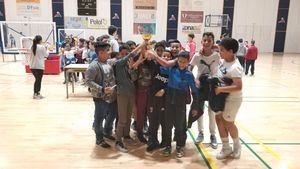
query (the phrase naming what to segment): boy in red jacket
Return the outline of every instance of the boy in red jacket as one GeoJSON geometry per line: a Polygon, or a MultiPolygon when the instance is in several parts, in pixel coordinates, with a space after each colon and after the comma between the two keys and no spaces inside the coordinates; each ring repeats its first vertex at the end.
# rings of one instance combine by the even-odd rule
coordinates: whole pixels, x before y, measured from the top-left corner
{"type": "Polygon", "coordinates": [[[253,40],[251,41],[251,45],[248,49],[245,57],[246,65],[245,75],[249,74],[248,73],[248,71],[251,64],[251,75],[254,75],[255,61],[257,59],[258,51],[257,47],[255,45],[255,41],[253,40]]]}

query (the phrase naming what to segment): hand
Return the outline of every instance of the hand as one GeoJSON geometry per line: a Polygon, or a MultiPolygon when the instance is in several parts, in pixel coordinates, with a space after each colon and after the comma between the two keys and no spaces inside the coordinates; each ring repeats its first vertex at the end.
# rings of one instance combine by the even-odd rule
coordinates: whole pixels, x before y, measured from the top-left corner
{"type": "Polygon", "coordinates": [[[104,92],[106,94],[112,94],[114,92],[114,88],[110,87],[105,87],[104,92]]]}
{"type": "Polygon", "coordinates": [[[192,117],[196,117],[198,115],[198,111],[194,109],[193,109],[191,113],[192,113],[192,117]]]}
{"type": "Polygon", "coordinates": [[[157,97],[162,97],[163,96],[165,92],[164,89],[162,89],[158,91],[155,95],[157,97]]]}
{"type": "Polygon", "coordinates": [[[129,58],[127,62],[129,69],[133,69],[133,66],[135,62],[134,62],[133,58],[129,58]]]}
{"type": "Polygon", "coordinates": [[[221,93],[220,87],[216,87],[218,88],[215,88],[215,94],[217,95],[221,93]]]}

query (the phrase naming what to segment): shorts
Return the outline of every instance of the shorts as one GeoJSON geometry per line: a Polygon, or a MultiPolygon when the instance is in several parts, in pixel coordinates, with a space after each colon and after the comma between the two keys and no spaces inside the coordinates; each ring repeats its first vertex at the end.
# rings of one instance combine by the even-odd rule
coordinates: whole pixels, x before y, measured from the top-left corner
{"type": "Polygon", "coordinates": [[[231,122],[235,121],[235,119],[236,117],[242,102],[242,98],[238,99],[226,100],[225,107],[223,112],[219,112],[215,114],[222,114],[223,118],[227,121],[231,122]]]}

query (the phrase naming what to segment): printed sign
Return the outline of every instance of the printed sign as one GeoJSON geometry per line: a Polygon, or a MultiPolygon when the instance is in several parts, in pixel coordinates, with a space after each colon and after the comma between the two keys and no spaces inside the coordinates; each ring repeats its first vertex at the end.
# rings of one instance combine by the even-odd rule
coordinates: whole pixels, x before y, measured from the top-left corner
{"type": "Polygon", "coordinates": [[[91,17],[93,18],[89,17],[88,20],[88,28],[91,29],[107,29],[108,27],[108,20],[104,18],[99,18],[91,17]]]}
{"type": "Polygon", "coordinates": [[[181,11],[181,22],[184,23],[203,23],[203,11],[181,11]]]}
{"type": "Polygon", "coordinates": [[[134,9],[149,10],[156,10],[157,8],[157,0],[134,0],[133,3],[134,5],[134,9]]]}

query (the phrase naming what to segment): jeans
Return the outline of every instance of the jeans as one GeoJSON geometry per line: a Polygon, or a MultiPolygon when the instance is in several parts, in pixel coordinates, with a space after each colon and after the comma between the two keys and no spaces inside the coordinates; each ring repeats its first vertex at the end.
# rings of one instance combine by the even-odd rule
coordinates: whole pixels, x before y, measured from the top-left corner
{"type": "Polygon", "coordinates": [[[115,101],[112,103],[108,103],[98,98],[93,98],[95,106],[94,123],[94,125],[96,137],[97,140],[101,140],[103,139],[103,135],[112,135],[113,123],[115,119],[117,111],[117,102],[115,101]],[[103,126],[103,120],[105,120],[104,128],[103,126]]]}

